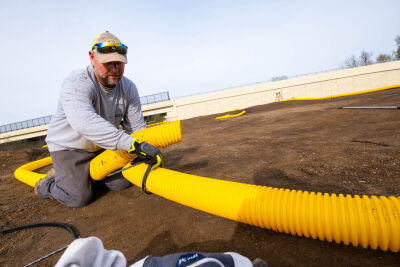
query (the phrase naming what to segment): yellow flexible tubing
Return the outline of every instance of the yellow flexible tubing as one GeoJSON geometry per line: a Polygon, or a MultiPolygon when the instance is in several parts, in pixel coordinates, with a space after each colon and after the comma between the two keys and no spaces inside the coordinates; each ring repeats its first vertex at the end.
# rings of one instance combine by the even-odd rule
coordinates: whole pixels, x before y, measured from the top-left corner
{"type": "MultiPolygon", "coordinates": [[[[157,147],[164,148],[170,145],[181,141],[181,125],[180,121],[174,121],[146,128],[130,135],[157,147]]],[[[90,164],[90,176],[95,180],[103,180],[107,175],[120,168],[132,160],[134,156],[124,151],[118,150],[114,151],[106,150],[93,159],[90,164]]]]}
{"type": "MultiPolygon", "coordinates": [[[[132,134],[133,137],[138,138],[142,141],[145,141],[155,146],[163,148],[175,143],[181,141],[181,126],[180,121],[174,121],[141,130],[132,134]]],[[[120,168],[133,159],[134,155],[131,155],[124,151],[117,150],[115,151],[106,150],[93,159],[90,164],[90,174],[93,179],[98,180],[104,179],[108,174],[120,168]]],[[[46,166],[52,163],[51,156],[43,159],[26,164],[20,167],[14,172],[14,176],[19,180],[30,186],[34,187],[37,181],[46,176],[46,174],[41,174],[33,172],[32,171],[46,166]]]]}
{"type": "MultiPolygon", "coordinates": [[[[228,114],[221,116],[215,118],[217,119],[223,119],[237,117],[242,115],[246,113],[246,111],[244,110],[241,112],[236,114],[230,115],[232,114],[228,114]]],[[[242,109],[234,109],[234,111],[239,111],[242,109]]]]}
{"type": "MultiPolygon", "coordinates": [[[[336,242],[356,246],[360,245],[365,248],[380,249],[384,251],[389,249],[394,252],[398,252],[400,248],[400,197],[370,196],[333,195],[312,192],[283,189],[232,182],[186,174],[162,168],[158,168],[151,171],[148,177],[146,185],[147,190],[162,197],[193,208],[229,219],[289,234],[336,242]]],[[[146,169],[146,165],[142,164],[122,172],[123,176],[131,182],[140,187],[142,186],[142,178],[146,169]]]]}
{"type": "Polygon", "coordinates": [[[53,162],[52,161],[51,157],[47,157],[42,159],[28,163],[16,169],[14,173],[15,178],[28,185],[32,187],[34,187],[37,181],[45,177],[47,175],[33,172],[33,170],[35,170],[46,166],[51,164],[53,162]]]}
{"type": "Polygon", "coordinates": [[[294,98],[282,100],[283,101],[295,101],[314,100],[321,100],[335,98],[339,97],[356,95],[369,93],[374,92],[391,89],[398,88],[400,87],[400,84],[396,84],[396,85],[387,86],[378,88],[360,91],[356,92],[341,94],[334,95],[328,96],[319,97],[309,98],[294,98]]]}

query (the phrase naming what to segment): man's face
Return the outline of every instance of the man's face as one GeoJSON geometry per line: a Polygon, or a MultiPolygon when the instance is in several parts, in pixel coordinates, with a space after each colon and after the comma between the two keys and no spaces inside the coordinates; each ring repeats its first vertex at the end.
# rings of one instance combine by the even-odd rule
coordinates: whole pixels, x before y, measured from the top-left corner
{"type": "Polygon", "coordinates": [[[94,57],[94,53],[90,51],[89,53],[92,66],[93,66],[95,75],[98,81],[104,86],[109,87],[113,87],[122,79],[124,71],[125,64],[123,62],[119,62],[117,61],[105,63],[101,63],[94,57]]]}

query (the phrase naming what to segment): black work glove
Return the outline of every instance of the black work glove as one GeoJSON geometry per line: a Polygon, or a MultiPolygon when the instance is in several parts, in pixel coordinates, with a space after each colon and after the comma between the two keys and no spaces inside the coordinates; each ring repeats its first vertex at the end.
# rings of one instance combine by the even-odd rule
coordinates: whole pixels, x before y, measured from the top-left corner
{"type": "Polygon", "coordinates": [[[147,163],[153,166],[151,169],[154,169],[160,166],[163,167],[164,161],[163,156],[158,148],[149,144],[145,142],[142,142],[135,138],[132,144],[131,149],[127,152],[131,154],[136,154],[138,158],[143,160],[147,163]]]}

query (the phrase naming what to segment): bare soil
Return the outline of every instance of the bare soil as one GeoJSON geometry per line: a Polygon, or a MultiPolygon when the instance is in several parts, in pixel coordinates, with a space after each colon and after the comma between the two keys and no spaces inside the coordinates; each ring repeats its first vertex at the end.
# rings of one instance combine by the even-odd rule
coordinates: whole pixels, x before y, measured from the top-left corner
{"type": "MultiPolygon", "coordinates": [[[[166,168],[192,174],[220,179],[260,185],[318,192],[395,196],[400,195],[400,118],[400,110],[350,110],[336,109],[340,106],[392,106],[400,103],[400,88],[367,94],[317,101],[293,101],[276,103],[248,108],[244,116],[223,120],[215,120],[216,115],[196,118],[182,121],[182,142],[163,150],[166,160],[166,168]]],[[[155,195],[147,195],[135,186],[121,192],[111,192],[100,186],[96,186],[95,200],[84,208],[68,208],[53,200],[44,200],[36,197],[32,188],[20,182],[13,177],[14,170],[21,165],[49,155],[45,149],[27,149],[0,152],[0,229],[32,223],[45,222],[63,222],[74,226],[82,237],[97,236],[102,240],[106,248],[122,251],[130,264],[148,255],[160,256],[171,253],[190,251],[217,252],[235,251],[253,259],[258,257],[266,260],[270,266],[400,266],[400,253],[385,252],[293,236],[235,222],[180,205],[155,195]]],[[[71,242],[71,236],[63,230],[48,228],[35,228],[5,235],[0,238],[0,266],[21,266],[71,242]]],[[[52,265],[60,258],[60,253],[40,263],[40,267],[52,265]]]]}

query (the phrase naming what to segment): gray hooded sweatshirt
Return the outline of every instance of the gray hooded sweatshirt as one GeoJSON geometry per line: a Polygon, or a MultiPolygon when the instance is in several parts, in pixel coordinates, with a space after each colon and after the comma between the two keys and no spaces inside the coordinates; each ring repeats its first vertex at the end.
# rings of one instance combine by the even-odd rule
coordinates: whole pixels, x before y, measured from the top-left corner
{"type": "Polygon", "coordinates": [[[56,112],[49,125],[46,141],[50,152],[65,150],[78,149],[93,152],[102,148],[112,150],[121,150],[128,151],[134,138],[129,134],[145,128],[145,123],[141,109],[140,99],[135,84],[124,76],[114,88],[108,88],[101,85],[95,77],[92,65],[83,69],[73,72],[63,81],[56,112]],[[119,129],[121,124],[123,130],[119,129]]]}

